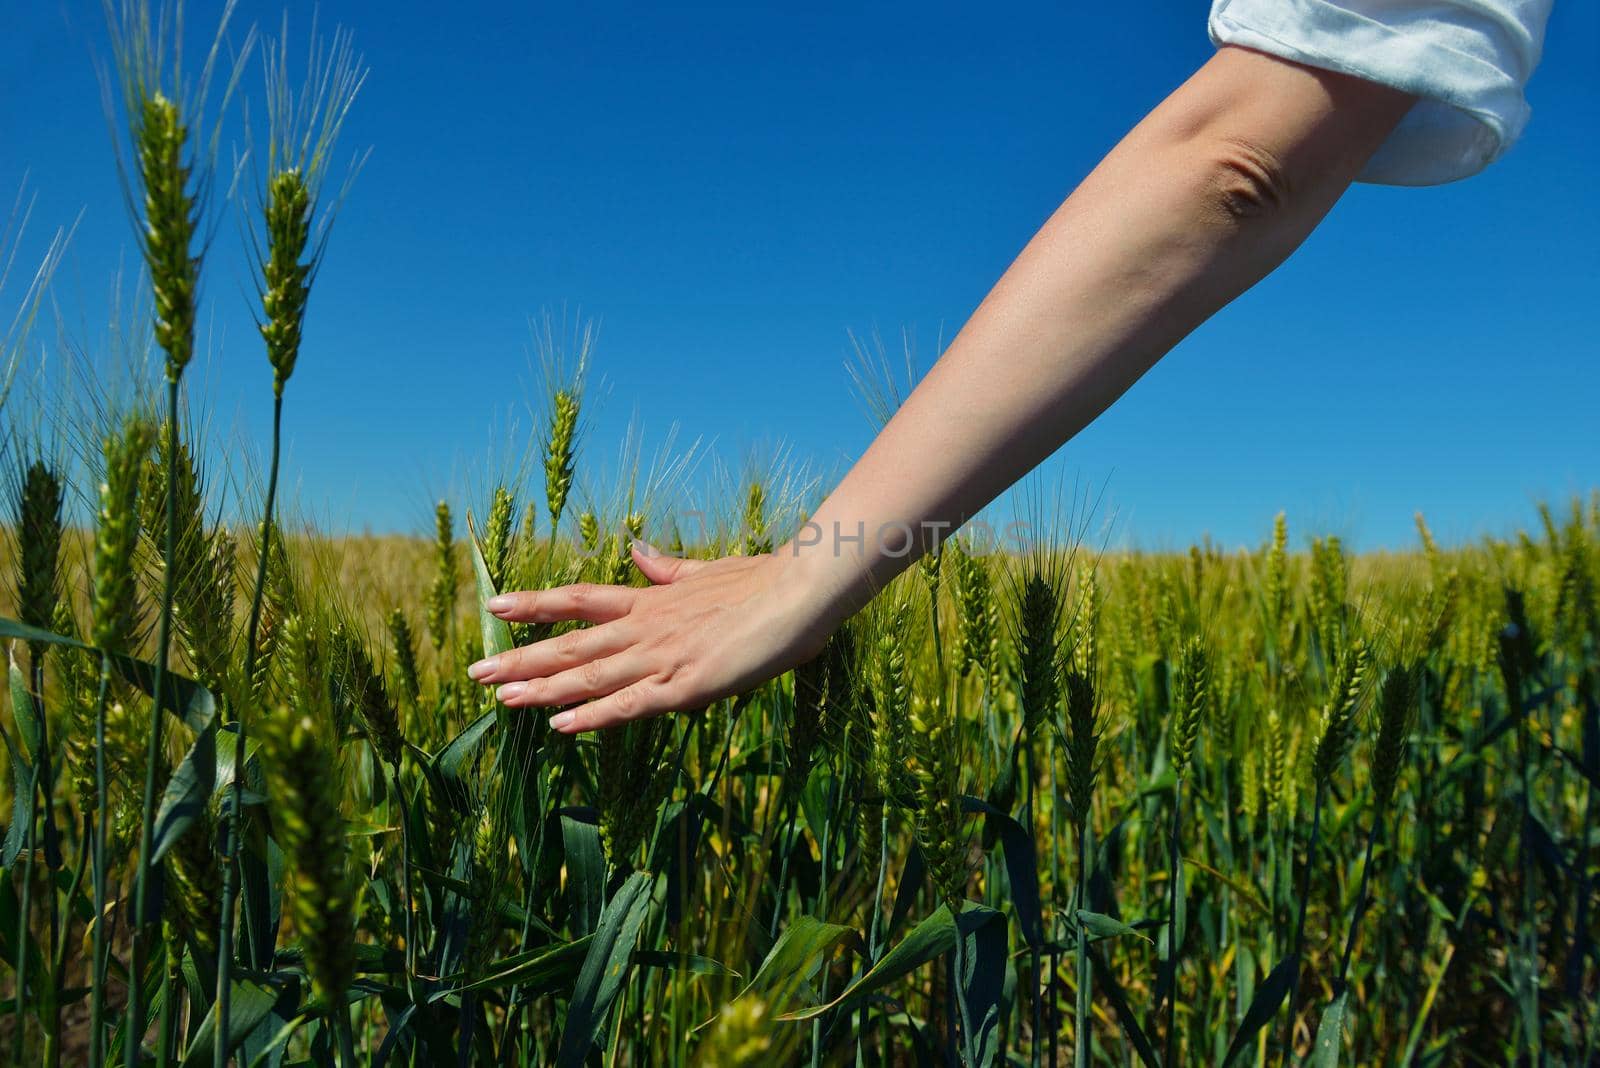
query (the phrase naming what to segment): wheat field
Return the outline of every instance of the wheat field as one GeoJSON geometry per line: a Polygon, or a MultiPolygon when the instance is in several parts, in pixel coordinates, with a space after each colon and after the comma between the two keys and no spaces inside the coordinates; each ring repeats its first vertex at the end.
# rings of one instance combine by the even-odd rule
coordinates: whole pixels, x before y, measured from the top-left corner
{"type": "Polygon", "coordinates": [[[0,823],[0,1031],[13,1064],[313,1065],[1436,1065],[1599,1064],[1600,494],[1532,511],[1526,534],[1442,547],[1419,515],[1415,550],[1362,556],[1281,516],[1252,549],[1103,552],[1075,495],[1034,495],[1028,542],[1000,550],[964,535],[919,561],[794,672],[712,705],[573,739],[549,731],[544,713],[508,710],[465,674],[480,656],[560,633],[564,626],[506,624],[481,607],[495,592],[579,583],[641,584],[627,551],[634,537],[695,557],[774,552],[813,504],[784,470],[754,471],[725,494],[713,532],[686,540],[669,508],[673,477],[630,471],[597,488],[583,418],[593,336],[550,346],[539,431],[517,479],[439,502],[432,536],[353,537],[311,528],[279,505],[280,427],[294,417],[293,371],[339,185],[334,146],[362,72],[338,37],[305,87],[288,84],[281,43],[261,43],[266,78],[229,76],[225,56],[196,84],[173,82],[164,25],[136,1],[113,9],[124,155],[146,272],[152,376],[45,422],[25,384],[27,322],[46,300],[48,269],[22,292],[5,356],[0,632],[8,644],[0,823]],[[269,146],[246,226],[256,261],[262,404],[273,405],[272,453],[259,467],[209,446],[187,391],[210,197],[209,100],[260,93],[269,146]]]}

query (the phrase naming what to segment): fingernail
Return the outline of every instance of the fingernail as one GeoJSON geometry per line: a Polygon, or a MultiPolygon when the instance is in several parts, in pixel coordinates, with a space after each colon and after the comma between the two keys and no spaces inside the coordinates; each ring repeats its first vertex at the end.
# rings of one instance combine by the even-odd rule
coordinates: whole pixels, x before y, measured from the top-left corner
{"type": "Polygon", "coordinates": [[[526,688],[526,684],[521,682],[512,682],[499,687],[496,692],[496,698],[502,702],[519,697],[523,694],[526,688]]]}
{"type": "Polygon", "coordinates": [[[475,681],[479,681],[494,673],[496,666],[496,658],[486,658],[473,663],[467,670],[468,677],[475,681]]]}
{"type": "Polygon", "coordinates": [[[509,595],[499,594],[488,599],[484,606],[491,612],[497,613],[510,610],[513,605],[512,599],[509,595]]]}
{"type": "Polygon", "coordinates": [[[658,551],[653,546],[641,539],[636,537],[631,539],[631,549],[643,556],[650,557],[660,555],[658,551]]]}
{"type": "Polygon", "coordinates": [[[552,716],[549,721],[550,728],[557,730],[564,730],[572,725],[575,719],[574,713],[570,711],[565,711],[552,716]]]}

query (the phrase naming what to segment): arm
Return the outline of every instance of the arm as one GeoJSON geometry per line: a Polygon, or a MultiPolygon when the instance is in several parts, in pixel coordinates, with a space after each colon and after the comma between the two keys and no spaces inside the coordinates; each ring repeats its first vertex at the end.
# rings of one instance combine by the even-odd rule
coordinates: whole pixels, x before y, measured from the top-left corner
{"type": "Polygon", "coordinates": [[[1094,169],[1025,248],[915,391],[813,517],[811,528],[771,555],[704,562],[658,557],[635,545],[635,561],[654,587],[576,587],[505,595],[489,606],[507,620],[580,619],[596,625],[473,665],[473,678],[496,685],[508,706],[548,706],[587,702],[551,720],[559,731],[587,730],[706,702],[756,685],[817,653],[829,633],[920,554],[891,532],[934,524],[960,525],[1095,418],[1190,331],[1281,263],[1321,220],[1414,100],[1409,94],[1227,46],[1150,114],[1094,169]],[[864,526],[868,536],[860,542],[834,538],[835,529],[851,536],[864,526]]]}

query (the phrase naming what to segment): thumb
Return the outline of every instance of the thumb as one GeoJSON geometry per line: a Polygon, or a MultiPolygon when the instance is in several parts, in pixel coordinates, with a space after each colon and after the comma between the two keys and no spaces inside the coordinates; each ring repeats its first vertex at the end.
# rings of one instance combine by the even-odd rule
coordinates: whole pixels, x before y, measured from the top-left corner
{"type": "Polygon", "coordinates": [[[639,539],[635,539],[631,544],[632,557],[640,572],[654,585],[668,584],[688,577],[705,566],[705,561],[694,560],[670,555],[639,539]]]}

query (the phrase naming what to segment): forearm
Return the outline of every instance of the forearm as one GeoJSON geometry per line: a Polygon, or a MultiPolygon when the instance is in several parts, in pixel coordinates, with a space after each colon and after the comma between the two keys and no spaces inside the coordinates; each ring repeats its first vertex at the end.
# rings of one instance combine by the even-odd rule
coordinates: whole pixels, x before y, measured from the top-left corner
{"type": "Polygon", "coordinates": [[[850,613],[919,554],[920,544],[907,551],[900,533],[960,525],[1094,419],[1191,330],[1282,262],[1332,206],[1412,101],[1391,90],[1232,48],[1220,52],[1132,131],[1079,186],[1020,254],[934,367],[793,543],[785,547],[809,590],[835,619],[850,613]]]}

